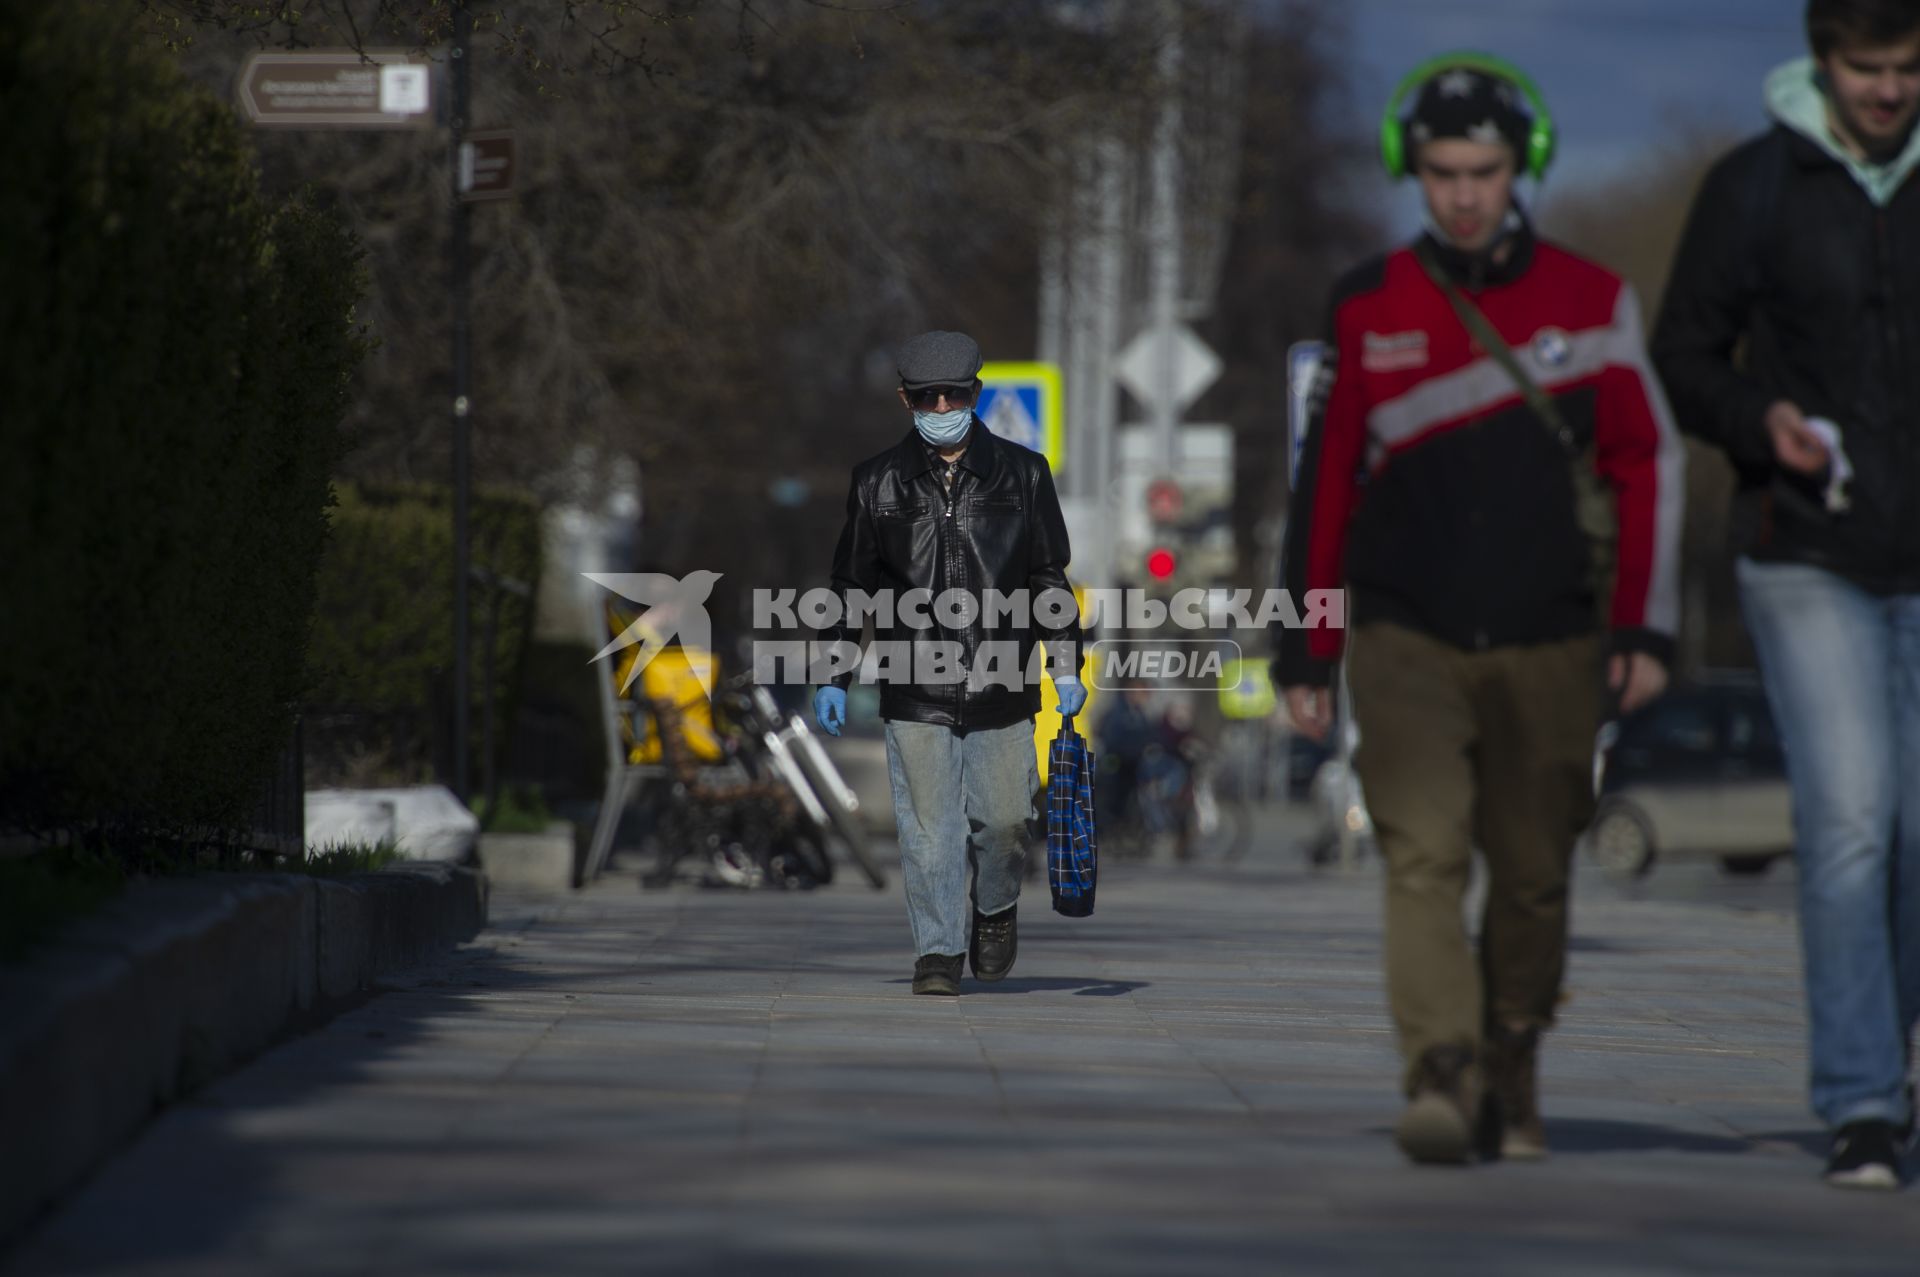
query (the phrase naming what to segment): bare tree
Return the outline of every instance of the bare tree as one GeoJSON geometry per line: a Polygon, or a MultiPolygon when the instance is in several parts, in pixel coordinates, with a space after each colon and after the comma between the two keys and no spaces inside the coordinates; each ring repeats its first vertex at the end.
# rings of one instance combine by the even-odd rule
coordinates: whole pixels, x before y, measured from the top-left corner
{"type": "Polygon", "coordinates": [[[1353,196],[1356,167],[1371,161],[1371,140],[1361,123],[1337,117],[1346,32],[1337,15],[1320,6],[1294,2],[1253,26],[1244,53],[1249,68],[1238,199],[1215,318],[1207,334],[1223,357],[1227,370],[1202,407],[1235,425],[1237,487],[1233,520],[1244,581],[1270,586],[1274,567],[1269,537],[1277,532],[1287,499],[1286,428],[1287,350],[1296,341],[1323,337],[1328,292],[1339,275],[1381,244],[1384,228],[1353,196]]]}
{"type": "MultiPolygon", "coordinates": [[[[1052,22],[1048,4],[956,0],[940,4],[839,6],[800,0],[658,6],[518,3],[474,4],[504,56],[476,61],[474,125],[515,127],[520,153],[517,199],[475,211],[476,477],[531,486],[549,495],[579,448],[639,458],[647,474],[652,542],[663,558],[751,536],[740,515],[759,506],[771,475],[811,477],[829,519],[849,460],[884,445],[900,428],[868,382],[871,356],[919,324],[1018,323],[1015,340],[1030,334],[1034,229],[1064,187],[1050,160],[1056,138],[1146,119],[1152,105],[1155,27],[1142,21],[1094,33],[1052,22]]],[[[368,246],[370,318],[382,344],[370,359],[351,425],[357,445],[348,470],[359,477],[436,478],[445,473],[445,146],[434,134],[259,133],[269,184],[313,183],[348,213],[368,246]]],[[[224,92],[245,51],[261,42],[434,42],[444,34],[444,0],[309,5],[297,24],[213,0],[147,0],[147,15],[196,23],[181,55],[192,71],[224,92]]]]}
{"type": "MultiPolygon", "coordinates": [[[[135,0],[145,34],[177,52],[188,50],[208,31],[246,37],[258,43],[292,48],[337,45],[363,51],[394,40],[418,49],[430,49],[450,40],[459,8],[472,15],[476,33],[498,53],[518,63],[544,83],[590,73],[674,74],[674,64],[659,51],[676,29],[697,21],[717,22],[732,30],[735,48],[751,53],[769,32],[777,35],[780,0],[554,0],[536,7],[489,0],[305,0],[304,4],[256,3],[251,0],[135,0]]],[[[915,0],[800,0],[813,7],[856,17],[905,11],[917,8],[915,0]]]]}
{"type": "MultiPolygon", "coordinates": [[[[967,326],[992,350],[1021,355],[1033,349],[1039,233],[1058,210],[1088,208],[1067,160],[1080,136],[1143,140],[1155,116],[1162,5],[1106,6],[1109,23],[1087,25],[1052,0],[924,0],[911,4],[717,0],[649,5],[473,0],[486,57],[476,57],[474,125],[514,127],[519,147],[517,198],[475,211],[475,475],[557,496],[579,450],[642,461],[647,497],[646,555],[666,569],[698,559],[734,579],[805,576],[831,538],[850,462],[896,439],[905,424],[887,405],[887,348],[920,326],[967,326]],[[807,482],[813,498],[796,511],[768,513],[767,482],[782,475],[807,482]]],[[[1338,33],[1313,5],[1299,5],[1260,25],[1244,53],[1249,94],[1234,242],[1216,337],[1230,363],[1224,410],[1248,424],[1245,452],[1256,475],[1275,473],[1262,441],[1276,402],[1265,391],[1288,339],[1311,332],[1328,273],[1361,224],[1347,215],[1326,110],[1338,33]]],[[[445,145],[432,134],[260,133],[270,183],[315,182],[347,211],[369,245],[372,326],[383,342],[370,359],[353,421],[355,476],[436,479],[446,473],[445,145]]],[[[448,0],[319,0],[295,24],[226,0],[143,0],[150,20],[181,20],[185,63],[223,91],[246,50],[264,42],[438,48],[450,10],[448,0]]],[[[1220,0],[1193,0],[1182,15],[1192,40],[1218,39],[1220,0]]]]}

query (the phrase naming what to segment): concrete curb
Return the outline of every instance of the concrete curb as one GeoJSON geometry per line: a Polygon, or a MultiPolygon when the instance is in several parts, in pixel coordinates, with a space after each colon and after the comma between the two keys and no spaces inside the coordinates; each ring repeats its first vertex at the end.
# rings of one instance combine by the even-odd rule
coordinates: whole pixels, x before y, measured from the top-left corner
{"type": "Polygon", "coordinates": [[[131,1138],[160,1107],[197,1089],[264,1048],[293,1024],[369,988],[378,977],[415,965],[479,932],[487,920],[487,880],[475,870],[434,863],[406,863],[381,872],[330,880],[288,875],[217,876],[139,882],[24,965],[0,970],[0,1241],[4,1241],[101,1160],[131,1138]]]}

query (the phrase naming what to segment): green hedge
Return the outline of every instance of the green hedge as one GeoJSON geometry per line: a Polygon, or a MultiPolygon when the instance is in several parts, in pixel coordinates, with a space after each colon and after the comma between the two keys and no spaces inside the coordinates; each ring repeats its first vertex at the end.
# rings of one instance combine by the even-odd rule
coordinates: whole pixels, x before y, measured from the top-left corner
{"type": "MultiPolygon", "coordinates": [[[[445,488],[417,485],[341,485],[319,583],[319,604],[310,655],[309,706],[320,711],[349,711],[342,725],[330,727],[325,717],[308,719],[309,770],[319,783],[405,783],[430,779],[437,763],[430,748],[448,740],[453,634],[453,549],[450,495],[445,488]],[[353,775],[337,774],[343,758],[359,754],[368,765],[353,775]]],[[[505,744],[524,662],[542,559],[540,511],[532,499],[509,492],[476,492],[470,506],[471,565],[530,586],[529,596],[502,593],[495,636],[495,678],[491,690],[483,684],[489,588],[477,580],[469,586],[472,784],[477,788],[482,775],[481,729],[485,696],[494,696],[496,750],[505,744]]]]}
{"type": "Polygon", "coordinates": [[[364,285],[359,244],[339,219],[300,198],[276,208],[262,198],[248,140],[230,105],[189,84],[164,56],[139,48],[121,5],[0,2],[0,117],[7,121],[6,179],[0,182],[0,332],[0,646],[0,823],[38,830],[200,832],[239,824],[285,739],[300,691],[332,470],[341,453],[341,423],[364,344],[353,314],[364,285]]]}

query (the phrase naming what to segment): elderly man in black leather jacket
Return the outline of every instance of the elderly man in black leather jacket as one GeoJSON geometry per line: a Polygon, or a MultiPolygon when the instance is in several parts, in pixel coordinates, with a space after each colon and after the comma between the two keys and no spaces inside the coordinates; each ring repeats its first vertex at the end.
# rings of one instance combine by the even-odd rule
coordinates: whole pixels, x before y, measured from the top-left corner
{"type": "MultiPolygon", "coordinates": [[[[928,332],[899,351],[900,400],[916,424],[899,443],[855,467],[831,575],[844,612],[831,637],[843,644],[859,644],[866,600],[874,600],[875,639],[861,677],[878,678],[910,919],[917,952],[913,992],[955,995],[968,958],[979,980],[1004,979],[1017,954],[1016,909],[1039,787],[1032,718],[1040,710],[1038,640],[1043,642],[1064,713],[1076,713],[1086,700],[1078,671],[1079,617],[1065,572],[1071,554],[1066,526],[1045,457],[993,434],[972,414],[982,365],[978,344],[962,333],[928,332]]],[[[845,671],[817,691],[814,708],[823,730],[838,735],[853,671],[845,671]]]]}

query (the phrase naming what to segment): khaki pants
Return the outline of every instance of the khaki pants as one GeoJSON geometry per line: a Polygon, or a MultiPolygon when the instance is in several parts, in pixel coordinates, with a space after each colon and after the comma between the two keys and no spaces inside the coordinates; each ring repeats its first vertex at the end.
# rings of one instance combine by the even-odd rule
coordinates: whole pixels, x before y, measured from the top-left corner
{"type": "Polygon", "coordinates": [[[1390,1003],[1410,1089],[1416,1063],[1427,1048],[1457,1043],[1481,1054],[1484,1033],[1493,1024],[1549,1026],[1563,977],[1568,925],[1568,884],[1573,843],[1592,816],[1592,757],[1601,704],[1601,646],[1598,637],[1469,653],[1401,626],[1370,623],[1351,635],[1347,675],[1360,742],[1354,761],[1386,866],[1386,972],[1390,1003]],[[1484,855],[1489,883],[1476,956],[1462,915],[1475,845],[1484,855]]]}

